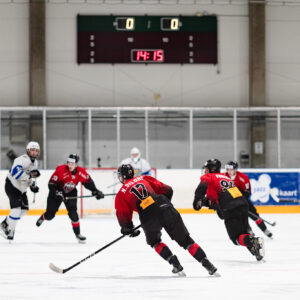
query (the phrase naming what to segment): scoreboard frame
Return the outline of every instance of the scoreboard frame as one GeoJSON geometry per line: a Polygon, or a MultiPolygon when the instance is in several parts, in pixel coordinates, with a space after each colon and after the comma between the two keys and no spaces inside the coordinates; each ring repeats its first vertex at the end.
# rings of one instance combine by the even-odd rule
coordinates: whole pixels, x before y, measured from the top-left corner
{"type": "Polygon", "coordinates": [[[216,15],[196,16],[160,16],[138,15],[125,16],[119,15],[77,15],[77,64],[85,64],[106,63],[149,64],[209,64],[218,65],[218,20],[216,15]],[[141,61],[133,58],[133,51],[149,51],[144,55],[151,58],[141,61]],[[163,55],[163,60],[158,60],[152,59],[157,50],[162,51],[163,55]]]}

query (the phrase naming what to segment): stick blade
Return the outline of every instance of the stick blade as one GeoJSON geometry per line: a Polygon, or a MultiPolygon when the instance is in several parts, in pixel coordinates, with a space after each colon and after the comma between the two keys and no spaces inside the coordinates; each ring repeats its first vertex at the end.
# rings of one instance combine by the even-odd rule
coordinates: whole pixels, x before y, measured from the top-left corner
{"type": "Polygon", "coordinates": [[[64,272],[62,271],[64,270],[56,266],[52,263],[50,263],[49,266],[50,269],[57,273],[59,273],[63,274],[64,272]]]}

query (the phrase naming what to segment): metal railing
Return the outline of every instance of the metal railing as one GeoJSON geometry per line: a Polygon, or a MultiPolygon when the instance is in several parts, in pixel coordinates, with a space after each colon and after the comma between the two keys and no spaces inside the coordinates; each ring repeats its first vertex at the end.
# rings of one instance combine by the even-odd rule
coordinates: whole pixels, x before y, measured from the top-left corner
{"type": "MultiPolygon", "coordinates": [[[[238,153],[237,149],[238,137],[238,119],[242,113],[248,113],[250,116],[256,113],[261,113],[261,115],[266,117],[271,112],[273,113],[272,118],[276,118],[277,126],[276,125],[277,139],[277,167],[281,168],[281,127],[282,113],[294,113],[299,114],[299,125],[300,123],[300,107],[230,107],[228,108],[220,107],[161,107],[76,107],[0,107],[0,134],[1,132],[1,120],[7,118],[7,115],[13,116],[17,113],[27,113],[40,112],[42,120],[43,144],[43,155],[44,169],[47,169],[47,120],[49,113],[54,111],[62,113],[65,112],[86,112],[87,130],[87,167],[92,167],[92,162],[93,142],[92,138],[93,124],[93,113],[106,112],[113,112],[113,117],[111,117],[116,124],[116,153],[117,160],[116,165],[120,160],[120,155],[121,137],[120,133],[121,119],[121,113],[133,111],[142,119],[144,119],[144,132],[145,158],[149,160],[149,113],[158,112],[164,112],[175,113],[184,112],[188,121],[189,133],[188,137],[189,143],[189,169],[194,167],[193,151],[194,145],[194,121],[197,114],[202,113],[202,117],[209,113],[223,118],[225,113],[227,119],[232,117],[232,132],[233,154],[233,159],[238,160],[238,153]]],[[[174,122],[181,116],[174,116],[174,122]]],[[[0,138],[0,150],[1,146],[1,136],[0,138]]],[[[61,119],[65,118],[62,114],[61,119]]],[[[295,118],[298,119],[298,114],[295,118]]]]}

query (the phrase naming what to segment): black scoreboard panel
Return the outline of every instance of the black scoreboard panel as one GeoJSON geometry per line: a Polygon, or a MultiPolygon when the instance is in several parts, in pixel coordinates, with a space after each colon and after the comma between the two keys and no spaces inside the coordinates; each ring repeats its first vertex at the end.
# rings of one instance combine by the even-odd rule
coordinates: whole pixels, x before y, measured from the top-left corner
{"type": "Polygon", "coordinates": [[[217,64],[217,16],[203,16],[199,17],[191,16],[105,16],[77,15],[77,64],[88,63],[148,63],[163,64],[167,63],[194,64],[217,64]]]}

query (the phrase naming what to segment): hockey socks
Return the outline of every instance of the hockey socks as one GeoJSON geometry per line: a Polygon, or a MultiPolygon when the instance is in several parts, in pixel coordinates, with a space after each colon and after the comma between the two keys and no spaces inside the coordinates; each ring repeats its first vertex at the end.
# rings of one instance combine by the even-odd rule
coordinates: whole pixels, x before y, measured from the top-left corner
{"type": "Polygon", "coordinates": [[[205,252],[202,249],[197,243],[195,243],[191,245],[188,248],[189,253],[197,260],[197,261],[202,262],[203,258],[207,257],[206,256],[205,252]]]}
{"type": "Polygon", "coordinates": [[[10,214],[6,220],[8,225],[8,229],[14,232],[15,230],[16,225],[19,220],[20,220],[21,216],[21,208],[19,207],[17,208],[15,208],[11,209],[10,214]]]}
{"type": "Polygon", "coordinates": [[[78,221],[76,222],[72,222],[72,224],[73,230],[76,236],[80,234],[80,222],[78,221]]]}
{"type": "Polygon", "coordinates": [[[265,232],[267,229],[266,225],[265,224],[261,218],[258,218],[255,222],[257,226],[261,229],[261,231],[265,232]]]}
{"type": "Polygon", "coordinates": [[[168,261],[171,257],[173,255],[171,251],[166,244],[162,243],[159,243],[154,246],[156,252],[164,259],[168,261]]]}
{"type": "Polygon", "coordinates": [[[80,222],[78,221],[76,222],[72,222],[72,224],[73,230],[79,243],[83,243],[82,244],[86,242],[86,237],[80,234],[80,222]]]}
{"type": "Polygon", "coordinates": [[[250,236],[252,235],[248,234],[243,234],[241,235],[240,235],[237,242],[239,243],[237,244],[243,246],[247,247],[250,246],[250,236]]]}

